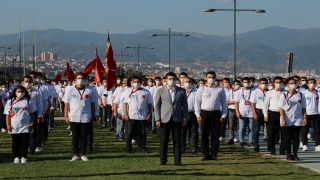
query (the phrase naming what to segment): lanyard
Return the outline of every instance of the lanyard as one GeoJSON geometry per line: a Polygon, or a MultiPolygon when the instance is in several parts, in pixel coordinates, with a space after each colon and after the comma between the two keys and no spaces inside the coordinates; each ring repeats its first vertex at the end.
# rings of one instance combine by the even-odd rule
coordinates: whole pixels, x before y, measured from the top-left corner
{"type": "Polygon", "coordinates": [[[78,90],[77,86],[76,89],[77,89],[80,96],[80,100],[83,100],[83,96],[85,91],[85,86],[81,95],[79,88],[78,90]]]}
{"type": "MultiPolygon", "coordinates": [[[[243,99],[245,99],[244,96],[244,89],[242,87],[242,93],[243,99]]],[[[251,95],[251,88],[250,91],[248,101],[250,99],[251,95]]]]}
{"type": "Polygon", "coordinates": [[[188,98],[192,92],[192,90],[190,90],[190,91],[187,95],[187,100],[188,98]]]}
{"type": "Polygon", "coordinates": [[[12,109],[13,105],[14,105],[22,100],[14,101],[14,99],[12,99],[12,101],[11,101],[11,108],[10,109],[12,109]],[[14,102],[13,101],[14,101],[14,102]]]}
{"type": "Polygon", "coordinates": [[[287,101],[287,104],[290,99],[291,98],[297,93],[293,93],[290,97],[288,97],[288,93],[287,91],[286,98],[286,103],[287,101]]]}
{"type": "Polygon", "coordinates": [[[128,99],[129,98],[130,98],[131,95],[136,92],[140,90],[140,89],[135,90],[134,92],[132,88],[131,94],[130,92],[128,99]]]}
{"type": "Polygon", "coordinates": [[[29,94],[31,99],[32,95],[32,89],[30,89],[30,93],[29,94]]]}
{"type": "MultiPolygon", "coordinates": [[[[318,93],[315,90],[314,91],[312,91],[312,93],[316,95],[316,100],[319,100],[319,96],[318,93]]],[[[311,92],[311,91],[310,92],[311,92]]]]}
{"type": "Polygon", "coordinates": [[[65,94],[65,91],[62,90],[63,89],[65,88],[61,88],[61,90],[62,94],[65,94]]]}
{"type": "Polygon", "coordinates": [[[259,90],[263,92],[265,98],[265,91],[262,91],[261,89],[259,90]]]}

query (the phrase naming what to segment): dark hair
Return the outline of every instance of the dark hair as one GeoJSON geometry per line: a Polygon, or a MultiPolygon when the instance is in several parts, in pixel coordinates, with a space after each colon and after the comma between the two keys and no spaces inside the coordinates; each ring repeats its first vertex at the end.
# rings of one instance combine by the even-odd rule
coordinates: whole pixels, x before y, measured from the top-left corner
{"type": "Polygon", "coordinates": [[[230,79],[229,78],[225,78],[222,80],[230,82],[230,79]]]}
{"type": "Polygon", "coordinates": [[[233,84],[237,83],[241,84],[242,83],[238,80],[234,80],[233,83],[233,84]]]}
{"type": "Polygon", "coordinates": [[[182,74],[183,75],[187,77],[188,77],[188,74],[185,72],[181,72],[179,75],[179,78],[182,74]]]}
{"type": "Polygon", "coordinates": [[[301,77],[300,80],[303,78],[303,79],[307,79],[307,77],[301,77]]]}
{"type": "Polygon", "coordinates": [[[131,79],[132,82],[134,79],[138,79],[140,83],[142,81],[141,77],[137,76],[132,76],[131,79]]]}
{"type": "Polygon", "coordinates": [[[300,80],[300,77],[296,75],[291,77],[291,78],[295,78],[299,80],[300,80]]]}
{"type": "Polygon", "coordinates": [[[161,77],[158,77],[158,76],[153,79],[155,80],[160,80],[161,82],[161,77]]]}
{"type": "Polygon", "coordinates": [[[16,97],[16,92],[19,88],[20,89],[24,90],[25,94],[25,96],[23,97],[30,99],[31,99],[29,94],[26,89],[26,88],[20,85],[16,86],[18,87],[15,87],[11,94],[10,93],[9,99],[15,99],[16,97]]]}
{"type": "Polygon", "coordinates": [[[165,77],[172,76],[176,78],[177,77],[175,73],[173,72],[169,72],[165,75],[167,76],[165,77]]]}
{"type": "Polygon", "coordinates": [[[25,78],[29,79],[33,80],[33,79],[30,75],[26,75],[23,77],[23,81],[25,78]]]}
{"type": "Polygon", "coordinates": [[[259,82],[264,81],[268,83],[268,80],[266,78],[262,78],[257,81],[259,82]]]}
{"type": "Polygon", "coordinates": [[[86,80],[86,76],[87,77],[85,73],[81,72],[77,72],[74,76],[74,78],[75,78],[80,75],[82,75],[86,80]]]}
{"type": "Polygon", "coordinates": [[[312,81],[315,83],[316,83],[316,80],[313,78],[311,78],[307,80],[309,81],[307,82],[312,81]]]}
{"type": "Polygon", "coordinates": [[[201,81],[205,82],[205,80],[203,79],[199,79],[198,82],[201,81]]]}
{"type": "Polygon", "coordinates": [[[208,74],[214,75],[216,78],[216,73],[213,71],[209,71],[206,73],[206,77],[208,74]]]}
{"type": "Polygon", "coordinates": [[[252,77],[249,78],[251,82],[251,80],[255,81],[255,77],[250,76],[252,77]]]}
{"type": "Polygon", "coordinates": [[[283,78],[279,76],[275,76],[277,77],[274,77],[273,82],[276,80],[281,80],[281,82],[283,82],[283,78]]]}
{"type": "Polygon", "coordinates": [[[246,77],[242,78],[242,82],[243,81],[245,80],[250,81],[250,78],[249,77],[246,77]]]}
{"type": "Polygon", "coordinates": [[[166,76],[161,79],[164,80],[162,79],[167,79],[167,78],[166,76]]]}
{"type": "Polygon", "coordinates": [[[294,80],[295,83],[298,81],[292,77],[288,77],[290,78],[286,79],[286,82],[289,83],[289,81],[294,80]]]}

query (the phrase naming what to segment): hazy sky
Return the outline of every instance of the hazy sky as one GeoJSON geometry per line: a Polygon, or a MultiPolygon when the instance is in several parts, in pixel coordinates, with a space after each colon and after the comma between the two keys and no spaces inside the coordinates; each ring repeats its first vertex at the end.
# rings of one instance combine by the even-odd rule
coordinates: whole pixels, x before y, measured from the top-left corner
{"type": "MultiPolygon", "coordinates": [[[[213,35],[233,35],[233,12],[223,12],[205,13],[204,10],[210,8],[233,8],[233,0],[0,0],[0,34],[8,34],[18,32],[18,24],[19,14],[21,17],[21,27],[26,30],[32,29],[32,16],[35,15],[35,28],[40,29],[57,28],[65,30],[79,30],[105,33],[108,27],[111,33],[136,33],[143,30],[150,29],[158,29],[167,30],[170,26],[174,32],[195,32],[213,35]]],[[[248,31],[260,29],[272,26],[278,26],[297,29],[320,27],[319,22],[320,13],[319,9],[320,5],[320,0],[237,0],[237,8],[248,9],[265,9],[267,13],[259,14],[252,12],[237,12],[237,33],[243,33],[248,31]]]]}

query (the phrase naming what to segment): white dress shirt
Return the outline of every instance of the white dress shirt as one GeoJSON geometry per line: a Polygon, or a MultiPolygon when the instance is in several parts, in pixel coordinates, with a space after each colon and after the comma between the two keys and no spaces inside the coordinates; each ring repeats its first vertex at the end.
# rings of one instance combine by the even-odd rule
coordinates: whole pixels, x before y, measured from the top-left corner
{"type": "Polygon", "coordinates": [[[242,88],[236,92],[235,97],[235,101],[239,103],[239,113],[240,113],[242,117],[247,117],[252,118],[253,116],[252,108],[251,105],[250,98],[252,94],[252,89],[244,90],[246,89],[242,88]],[[247,105],[246,103],[247,101],[247,105]]]}
{"type": "Polygon", "coordinates": [[[264,102],[263,113],[266,118],[268,116],[268,112],[269,110],[275,112],[279,112],[280,110],[279,106],[278,106],[280,95],[287,91],[281,90],[271,90],[266,93],[265,101],[264,102]]]}
{"type": "MultiPolygon", "coordinates": [[[[235,93],[238,91],[231,90],[227,92],[226,95],[226,102],[231,101],[235,101],[235,93]]],[[[228,109],[235,109],[235,105],[234,104],[230,104],[229,106],[228,104],[228,109]]]]}
{"type": "Polygon", "coordinates": [[[186,92],[188,104],[188,112],[193,112],[195,111],[194,108],[196,94],[196,90],[192,89],[191,89],[187,91],[186,92]]]}

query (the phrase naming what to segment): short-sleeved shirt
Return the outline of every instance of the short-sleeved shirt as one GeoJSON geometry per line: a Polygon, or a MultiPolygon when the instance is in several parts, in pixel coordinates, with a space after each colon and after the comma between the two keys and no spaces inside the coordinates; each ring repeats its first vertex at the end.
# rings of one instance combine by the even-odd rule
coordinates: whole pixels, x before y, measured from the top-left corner
{"type": "Polygon", "coordinates": [[[267,91],[266,93],[266,91],[259,90],[261,89],[257,89],[253,91],[251,97],[250,96],[250,101],[251,103],[255,103],[256,105],[256,109],[260,109],[262,110],[264,106],[264,100],[266,96],[267,91]]]}
{"type": "MultiPolygon", "coordinates": [[[[226,95],[226,99],[227,103],[229,101],[235,101],[235,95],[237,91],[231,90],[227,92],[226,95]]],[[[228,109],[235,109],[235,105],[234,104],[230,104],[229,106],[228,104],[228,109]]]]}
{"type": "Polygon", "coordinates": [[[130,91],[126,91],[124,95],[125,101],[124,100],[125,103],[128,102],[127,99],[130,99],[130,103],[128,103],[128,114],[130,119],[133,120],[146,120],[147,115],[150,113],[148,109],[148,105],[153,103],[152,97],[149,91],[145,89],[137,90],[133,90],[133,89],[130,91]]]}
{"type": "MultiPolygon", "coordinates": [[[[279,100],[279,104],[277,105],[281,108],[284,107],[288,99],[288,103],[290,107],[290,108],[286,110],[285,111],[284,117],[286,122],[286,126],[303,126],[303,118],[302,109],[305,108],[306,108],[306,100],[304,94],[298,92],[293,95],[293,96],[287,92],[281,94],[279,100]]],[[[281,121],[280,122],[280,126],[282,120],[280,116],[281,121]]]]}
{"type": "Polygon", "coordinates": [[[36,104],[31,100],[26,99],[19,101],[17,101],[13,99],[14,100],[8,100],[5,107],[4,112],[4,114],[8,115],[10,110],[11,111],[15,113],[13,114],[15,115],[11,116],[11,125],[13,128],[12,132],[9,132],[9,134],[13,134],[28,133],[33,132],[27,127],[29,126],[31,122],[31,118],[30,114],[36,111],[36,104]]]}
{"type": "Polygon", "coordinates": [[[236,92],[235,95],[235,101],[239,103],[239,111],[242,117],[248,117],[252,118],[253,116],[253,114],[250,99],[252,95],[252,89],[244,90],[246,89],[242,88],[236,92]]]}
{"type": "Polygon", "coordinates": [[[319,100],[320,92],[317,90],[312,91],[306,90],[304,92],[303,90],[304,97],[305,95],[306,103],[306,114],[309,115],[314,115],[319,114],[320,111],[319,110],[320,101],[319,100]]]}
{"type": "Polygon", "coordinates": [[[118,105],[117,111],[119,115],[120,118],[123,114],[124,116],[123,106],[124,100],[125,102],[125,97],[126,91],[131,91],[131,88],[128,88],[122,91],[119,91],[118,95],[115,97],[114,102],[114,103],[118,105]]]}
{"type": "Polygon", "coordinates": [[[68,90],[65,95],[65,103],[69,103],[70,107],[69,115],[70,121],[70,122],[85,123],[89,123],[91,119],[92,115],[91,108],[91,103],[94,103],[96,95],[93,93],[92,89],[90,89],[86,87],[84,89],[80,90],[73,86],[73,87],[68,88],[68,90]],[[84,102],[84,106],[80,106],[80,100],[82,96],[84,102]]]}

